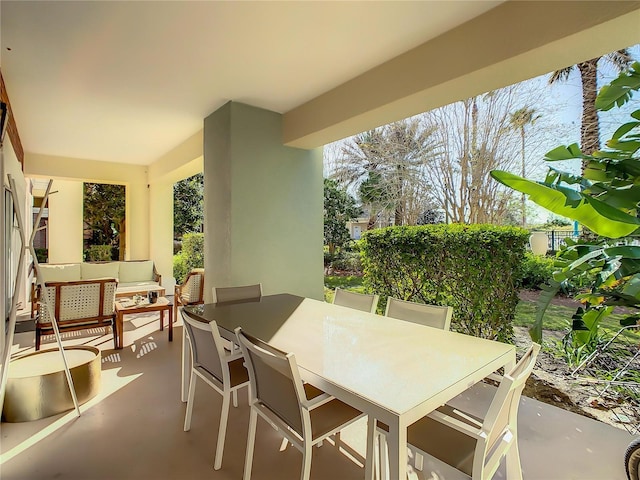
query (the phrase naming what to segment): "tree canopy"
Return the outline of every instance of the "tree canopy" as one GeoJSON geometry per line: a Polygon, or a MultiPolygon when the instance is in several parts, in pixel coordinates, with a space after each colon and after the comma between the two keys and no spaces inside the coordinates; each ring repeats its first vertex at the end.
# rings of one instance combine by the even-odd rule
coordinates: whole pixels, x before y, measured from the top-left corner
{"type": "Polygon", "coordinates": [[[204,221],[204,177],[202,173],[199,173],[174,184],[173,192],[174,194],[174,238],[181,238],[186,233],[201,232],[204,221]]]}
{"type": "Polygon", "coordinates": [[[361,209],[357,207],[355,199],[344,190],[340,189],[336,181],[324,178],[324,244],[329,246],[329,253],[333,255],[338,247],[340,247],[350,240],[349,230],[345,227],[347,221],[357,218],[361,214],[361,209]]]}
{"type": "Polygon", "coordinates": [[[125,250],[125,216],[126,208],[125,185],[90,183],[84,183],[83,189],[84,191],[83,216],[85,236],[85,249],[92,245],[109,245],[118,252],[118,260],[124,260],[125,250]]]}
{"type": "Polygon", "coordinates": [[[332,177],[342,184],[350,187],[357,191],[363,204],[368,206],[370,213],[370,228],[379,214],[393,216],[395,225],[415,224],[419,215],[431,206],[429,195],[430,190],[425,174],[429,159],[437,153],[438,145],[433,136],[433,130],[422,123],[421,118],[417,117],[396,122],[356,135],[345,144],[340,151],[332,177]]]}

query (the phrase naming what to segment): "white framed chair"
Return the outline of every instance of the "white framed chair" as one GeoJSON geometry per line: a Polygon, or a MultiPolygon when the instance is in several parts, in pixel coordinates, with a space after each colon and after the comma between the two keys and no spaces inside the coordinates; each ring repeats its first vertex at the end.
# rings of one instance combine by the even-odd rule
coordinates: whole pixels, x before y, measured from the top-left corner
{"type": "Polygon", "coordinates": [[[223,399],[214,464],[214,469],[219,470],[222,464],[224,445],[230,405],[231,395],[236,393],[238,389],[249,385],[249,378],[247,370],[244,365],[244,359],[240,353],[232,353],[225,349],[216,322],[205,323],[195,320],[187,314],[183,314],[184,324],[190,346],[192,361],[190,380],[185,417],[184,431],[189,431],[191,426],[192,412],[197,378],[201,379],[215,390],[222,395],[223,399]]]}
{"type": "Polygon", "coordinates": [[[176,285],[174,291],[174,320],[177,320],[177,310],[179,306],[204,304],[204,277],[205,273],[204,269],[192,269],[187,275],[184,281],[181,285],[176,285]]]}
{"type": "Polygon", "coordinates": [[[239,300],[259,299],[262,295],[262,283],[257,284],[229,287],[212,287],[213,303],[238,301],[239,300]]]}
{"type": "Polygon", "coordinates": [[[449,331],[453,312],[452,307],[444,306],[430,305],[401,300],[393,297],[388,297],[386,307],[385,316],[420,324],[449,331]]]}
{"type": "Polygon", "coordinates": [[[297,364],[293,353],[286,354],[270,345],[246,334],[238,327],[236,331],[237,339],[245,358],[250,380],[250,419],[243,480],[250,480],[258,415],[275,428],[292,444],[303,453],[301,480],[308,480],[310,475],[313,446],[320,444],[325,438],[338,433],[347,426],[364,416],[362,412],[325,393],[309,384],[305,384],[301,379],[297,364]]]}
{"type": "MultiPolygon", "coordinates": [[[[534,368],[540,345],[533,343],[512,370],[500,378],[500,383],[491,402],[482,418],[446,404],[408,427],[407,433],[408,447],[413,453],[432,457],[455,468],[475,480],[480,479],[484,480],[492,478],[497,470],[502,459],[506,458],[507,478],[521,480],[522,476],[517,439],[517,417],[520,400],[526,381],[534,368]]],[[[382,445],[387,426],[378,421],[377,429],[382,445]]],[[[387,467],[383,461],[380,470],[384,473],[387,467]]],[[[384,459],[384,449],[381,445],[380,459],[384,459]]]]}
{"type": "Polygon", "coordinates": [[[344,306],[366,312],[375,313],[377,307],[379,296],[375,294],[362,294],[345,290],[338,288],[336,288],[334,293],[333,304],[344,306]]]}

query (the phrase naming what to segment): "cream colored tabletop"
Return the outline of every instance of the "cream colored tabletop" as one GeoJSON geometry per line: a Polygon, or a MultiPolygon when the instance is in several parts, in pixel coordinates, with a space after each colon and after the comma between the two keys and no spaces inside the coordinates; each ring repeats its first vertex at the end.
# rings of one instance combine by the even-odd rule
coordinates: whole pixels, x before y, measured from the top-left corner
{"type": "Polygon", "coordinates": [[[201,305],[184,309],[198,319],[217,322],[223,335],[233,340],[232,330],[238,326],[282,350],[294,353],[304,379],[370,415],[390,425],[389,445],[391,478],[406,478],[406,427],[500,367],[514,365],[515,349],[510,345],[437,329],[292,295],[283,294],[262,297],[259,301],[201,305]]]}

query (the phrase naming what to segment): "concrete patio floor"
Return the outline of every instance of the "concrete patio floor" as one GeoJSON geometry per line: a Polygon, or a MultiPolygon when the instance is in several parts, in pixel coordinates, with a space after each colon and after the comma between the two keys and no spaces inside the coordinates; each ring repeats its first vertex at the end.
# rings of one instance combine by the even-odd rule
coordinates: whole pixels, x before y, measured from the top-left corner
{"type": "MultiPolygon", "coordinates": [[[[240,391],[238,408],[231,409],[222,470],[212,470],[221,400],[221,396],[203,383],[197,385],[191,432],[183,432],[185,404],[180,401],[180,359],[182,324],[180,318],[175,325],[174,342],[168,342],[167,330],[159,331],[158,313],[127,317],[125,323],[124,350],[113,350],[112,337],[101,332],[75,332],[64,345],[89,344],[102,349],[102,392],[82,407],[82,414],[79,418],[72,412],[32,422],[18,423],[2,423],[0,450],[0,477],[4,480],[37,480],[42,479],[87,480],[242,479],[249,411],[246,393],[240,391]]],[[[623,454],[633,437],[626,432],[594,420],[527,398],[522,398],[519,419],[519,443],[524,480],[605,479],[624,479],[623,454]]],[[[311,478],[338,480],[362,479],[366,423],[361,421],[344,432],[342,437],[349,449],[339,451],[329,442],[314,451],[311,478]]],[[[281,437],[265,422],[259,422],[252,480],[278,480],[299,478],[302,455],[293,447],[281,449],[281,437]]],[[[417,478],[427,480],[445,480],[466,478],[455,470],[426,459],[424,472],[417,472],[417,478]]],[[[491,386],[479,385],[471,394],[455,399],[472,410],[482,403],[481,398],[491,394],[491,386]]],[[[34,332],[16,334],[15,353],[33,352],[34,332]]],[[[505,478],[502,466],[495,478],[505,478]]],[[[55,345],[50,341],[43,344],[43,349],[55,345]]]]}

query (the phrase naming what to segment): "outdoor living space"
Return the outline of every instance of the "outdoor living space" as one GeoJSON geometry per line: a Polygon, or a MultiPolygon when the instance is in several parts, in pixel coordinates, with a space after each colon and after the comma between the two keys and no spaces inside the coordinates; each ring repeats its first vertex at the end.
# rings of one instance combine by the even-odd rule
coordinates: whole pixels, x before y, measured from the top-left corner
{"type": "MultiPolygon", "coordinates": [[[[102,389],[96,397],[81,407],[82,415],[78,418],[74,411],[32,422],[2,423],[2,479],[177,479],[240,479],[243,471],[249,412],[245,390],[239,392],[237,408],[231,408],[222,469],[216,472],[212,467],[222,397],[201,382],[195,398],[192,427],[189,432],[182,431],[186,404],[180,401],[182,317],[175,324],[175,341],[168,342],[167,331],[159,331],[158,313],[127,317],[123,350],[114,350],[110,335],[103,332],[85,332],[64,341],[65,345],[94,345],[102,351],[102,389]]],[[[519,445],[524,479],[530,480],[577,479],[587,480],[624,479],[623,454],[632,437],[628,433],[605,424],[523,396],[519,414],[519,445]]],[[[366,431],[366,421],[361,420],[341,433],[345,446],[339,453],[331,441],[314,450],[311,479],[362,479],[366,431]]],[[[282,447],[282,437],[263,421],[258,428],[252,479],[298,479],[302,456],[294,447],[282,447]]],[[[419,479],[453,479],[466,478],[456,470],[441,464],[430,463],[427,458],[423,472],[416,472],[419,479]]],[[[15,348],[23,354],[34,350],[34,332],[16,334],[15,348]]],[[[490,393],[492,387],[486,386],[477,391],[480,396],[490,393]]],[[[503,465],[495,478],[505,478],[503,465]]],[[[54,345],[44,342],[43,349],[54,345]]],[[[473,403],[466,402],[473,412],[473,403]]]]}
{"type": "MultiPolygon", "coordinates": [[[[154,262],[167,302],[181,281],[175,273],[174,185],[196,174],[203,175],[202,234],[203,308],[215,309],[216,288],[259,284],[262,297],[288,295],[321,308],[346,308],[323,300],[323,149],[331,143],[403,119],[640,43],[640,1],[616,1],[320,2],[29,2],[2,0],[0,98],[8,124],[0,149],[0,176],[3,180],[0,279],[0,307],[5,317],[3,375],[15,359],[36,349],[28,292],[33,282],[34,247],[24,256],[26,243],[38,234],[34,209],[46,210],[48,263],[80,263],[86,260],[83,248],[85,183],[122,186],[121,251],[111,260],[154,262]],[[17,304],[20,322],[13,335],[17,304]],[[39,190],[53,186],[50,197],[39,190]]],[[[213,469],[219,426],[224,424],[222,396],[198,379],[190,431],[185,431],[183,334],[190,326],[179,311],[170,330],[161,328],[159,311],[119,315],[118,339],[109,327],[62,333],[64,346],[90,346],[101,352],[100,392],[74,410],[27,422],[1,423],[0,474],[3,480],[242,479],[252,412],[244,386],[239,392],[237,407],[230,408],[222,468],[213,469]]],[[[371,362],[351,377],[396,399],[417,398],[409,414],[300,364],[304,380],[373,419],[388,421],[389,480],[447,480],[465,478],[459,471],[426,458],[420,470],[406,450],[408,428],[450,400],[473,415],[492,397],[496,387],[481,380],[497,366],[510,369],[525,349],[510,342],[442,330],[437,335],[488,344],[505,352],[485,363],[476,362],[472,349],[451,348],[439,357],[459,356],[450,371],[423,360],[436,341],[429,335],[402,335],[403,329],[431,328],[365,311],[359,328],[343,326],[356,315],[343,310],[321,336],[297,329],[286,350],[340,370],[348,361],[371,362]],[[374,331],[366,321],[388,322],[375,344],[350,342],[362,330],[374,331]],[[378,375],[411,370],[409,381],[377,382],[378,375]],[[338,356],[312,355],[316,338],[338,356]],[[435,395],[419,395],[433,386],[435,375],[445,379],[435,395]],[[399,343],[371,361],[391,335],[399,343]]],[[[624,479],[624,452],[634,437],[624,430],[523,396],[519,408],[517,438],[524,480],[624,479]]],[[[344,429],[339,440],[331,438],[314,450],[310,480],[365,479],[368,421],[364,418],[344,429]]],[[[259,418],[251,479],[299,479],[303,455],[259,418]]],[[[41,350],[56,347],[53,336],[43,338],[41,350]]],[[[503,463],[494,478],[511,479],[503,463]]],[[[261,328],[264,315],[250,317],[261,328]]],[[[481,315],[479,309],[456,314],[481,315]]]]}

